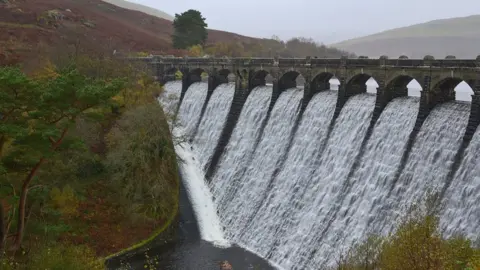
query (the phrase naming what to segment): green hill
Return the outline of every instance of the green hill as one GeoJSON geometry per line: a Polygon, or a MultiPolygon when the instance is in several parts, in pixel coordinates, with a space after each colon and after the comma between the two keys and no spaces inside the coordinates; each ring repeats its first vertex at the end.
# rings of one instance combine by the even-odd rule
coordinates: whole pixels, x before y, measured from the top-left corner
{"type": "Polygon", "coordinates": [[[454,55],[458,58],[474,58],[480,54],[480,15],[464,17],[436,20],[425,23],[394,29],[363,37],[348,40],[331,45],[344,50],[353,52],[359,55],[367,55],[373,57],[383,55],[387,55],[391,57],[397,57],[404,54],[410,57],[418,58],[428,54],[432,55],[438,58],[443,58],[447,55],[454,55]]]}
{"type": "Polygon", "coordinates": [[[172,21],[174,17],[160,10],[139,4],[134,3],[122,0],[102,0],[102,1],[118,6],[122,8],[139,11],[144,13],[164,19],[172,21]]]}

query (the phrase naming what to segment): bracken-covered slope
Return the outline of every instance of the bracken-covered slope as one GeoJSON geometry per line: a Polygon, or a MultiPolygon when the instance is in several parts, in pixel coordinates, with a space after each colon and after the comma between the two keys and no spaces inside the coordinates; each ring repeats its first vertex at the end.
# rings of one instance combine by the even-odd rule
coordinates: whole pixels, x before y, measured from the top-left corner
{"type": "MultiPolygon", "coordinates": [[[[98,0],[0,0],[0,61],[6,54],[33,51],[43,44],[47,47],[60,44],[66,40],[80,40],[81,46],[102,47],[111,51],[126,52],[138,52],[159,53],[170,54],[174,52],[171,42],[171,36],[173,29],[171,21],[137,11],[126,9],[98,0]]],[[[246,43],[257,42],[258,39],[247,37],[232,33],[214,30],[208,30],[208,43],[239,41],[246,43]]]]}
{"type": "Polygon", "coordinates": [[[426,55],[432,55],[438,58],[443,58],[447,55],[454,55],[458,58],[475,58],[480,52],[480,15],[473,16],[436,20],[425,23],[390,30],[367,36],[344,41],[333,45],[332,46],[362,55],[374,56],[387,55],[391,57],[397,57],[403,54],[415,58],[422,57],[426,55]]]}

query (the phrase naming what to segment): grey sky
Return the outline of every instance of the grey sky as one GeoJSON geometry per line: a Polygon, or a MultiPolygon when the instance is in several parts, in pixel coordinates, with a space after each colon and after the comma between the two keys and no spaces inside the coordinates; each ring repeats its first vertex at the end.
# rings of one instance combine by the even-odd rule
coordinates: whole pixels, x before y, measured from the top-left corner
{"type": "Polygon", "coordinates": [[[210,0],[128,0],[130,1],[154,7],[173,15],[189,9],[199,9],[206,18],[210,28],[228,31],[250,36],[261,37],[270,37],[275,34],[284,39],[299,36],[311,37],[320,42],[330,43],[394,28],[428,21],[436,19],[457,17],[480,14],[480,0],[474,0],[343,0],[330,1],[316,0],[248,0],[232,1],[210,0]]]}

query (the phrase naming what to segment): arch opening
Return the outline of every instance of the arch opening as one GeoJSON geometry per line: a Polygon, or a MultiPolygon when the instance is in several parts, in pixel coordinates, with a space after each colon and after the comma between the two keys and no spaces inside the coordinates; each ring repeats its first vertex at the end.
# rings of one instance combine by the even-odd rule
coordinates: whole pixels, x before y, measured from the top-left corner
{"type": "Polygon", "coordinates": [[[201,68],[191,69],[188,75],[190,80],[193,82],[200,82],[200,81],[204,82],[208,81],[208,73],[203,69],[201,68]]]}
{"type": "Polygon", "coordinates": [[[440,81],[435,85],[433,86],[431,94],[431,99],[433,103],[432,105],[443,103],[449,101],[456,100],[456,96],[455,89],[463,80],[459,78],[454,77],[450,77],[444,79],[440,81]]]}
{"type": "Polygon", "coordinates": [[[455,100],[460,101],[468,102],[472,102],[472,97],[474,94],[474,92],[471,86],[466,81],[462,81],[454,88],[455,96],[455,100]]]}
{"type": "MultiPolygon", "coordinates": [[[[270,77],[272,77],[268,72],[264,70],[258,70],[257,72],[256,70],[250,79],[250,86],[251,90],[256,87],[268,85],[268,82],[266,81],[267,77],[267,75],[270,75],[270,77]]],[[[272,78],[270,84],[273,82],[273,78],[272,78]]]]}
{"type": "MultiPolygon", "coordinates": [[[[297,78],[299,77],[300,73],[296,71],[288,71],[281,76],[279,80],[279,87],[280,91],[281,91],[292,88],[296,88],[297,86],[297,78]]],[[[304,83],[304,78],[303,81],[304,83]]]]}
{"type": "Polygon", "coordinates": [[[346,86],[346,90],[348,95],[353,95],[367,92],[367,83],[372,77],[374,81],[374,85],[372,81],[370,82],[371,88],[373,88],[371,91],[376,94],[378,85],[372,76],[368,74],[363,73],[361,74],[357,74],[350,78],[347,83],[346,86]]]}
{"type": "Polygon", "coordinates": [[[323,72],[321,73],[316,75],[312,80],[311,85],[311,89],[313,92],[317,92],[327,90],[331,90],[332,88],[332,84],[337,85],[338,87],[339,83],[338,79],[334,78],[334,74],[327,72],[323,72]],[[335,80],[338,81],[338,84],[335,84],[335,80]]]}
{"type": "Polygon", "coordinates": [[[181,70],[175,67],[172,67],[168,69],[164,72],[163,80],[166,81],[164,82],[176,80],[180,80],[182,79],[184,74],[183,73],[181,70]]]}
{"type": "Polygon", "coordinates": [[[420,97],[420,93],[421,89],[420,84],[412,77],[408,75],[401,75],[396,77],[387,83],[386,87],[387,91],[391,94],[391,99],[404,96],[415,96],[420,97]],[[414,89],[409,89],[414,86],[414,89]],[[413,82],[414,84],[411,83],[413,82]]]}

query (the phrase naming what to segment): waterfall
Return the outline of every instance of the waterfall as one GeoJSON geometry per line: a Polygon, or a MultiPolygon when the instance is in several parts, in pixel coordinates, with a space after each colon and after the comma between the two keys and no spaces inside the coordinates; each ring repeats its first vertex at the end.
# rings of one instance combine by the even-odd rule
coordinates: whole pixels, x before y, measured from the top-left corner
{"type": "MultiPolygon", "coordinates": [[[[178,163],[180,170],[182,180],[195,213],[200,233],[202,239],[224,247],[229,246],[229,242],[225,239],[219,218],[216,214],[215,205],[212,200],[212,196],[204,178],[204,175],[199,162],[194,153],[189,150],[193,147],[188,143],[185,142],[175,145],[175,151],[178,157],[178,163]]],[[[197,123],[202,106],[200,101],[205,100],[207,89],[204,83],[198,84],[193,84],[188,90],[182,103],[180,113],[183,121],[186,121],[187,127],[193,128],[189,121],[197,123]]],[[[164,92],[159,98],[159,102],[163,105],[166,112],[174,112],[179,100],[179,94],[181,91],[181,82],[169,82],[164,87],[164,92]]],[[[184,135],[185,129],[182,127],[176,127],[173,131],[173,137],[180,137],[184,135]]],[[[212,102],[217,104],[217,101],[212,102]]]]}
{"type": "Polygon", "coordinates": [[[196,154],[199,160],[200,168],[205,168],[215,149],[216,144],[220,136],[228,114],[235,91],[235,84],[222,84],[215,89],[209,102],[199,126],[198,130],[193,142],[196,154]]]}
{"type": "Polygon", "coordinates": [[[417,137],[406,165],[395,186],[393,187],[388,200],[382,203],[389,206],[393,210],[385,211],[372,224],[383,227],[383,232],[389,232],[395,228],[396,221],[407,209],[410,205],[434,192],[441,190],[446,182],[446,178],[454,161],[454,158],[461,144],[468,120],[469,114],[469,107],[467,103],[449,102],[437,106],[430,112],[417,137]]]}
{"type": "Polygon", "coordinates": [[[163,89],[165,89],[163,91],[158,98],[158,100],[162,106],[165,113],[172,114],[177,110],[178,103],[180,98],[182,85],[181,81],[171,81],[173,82],[168,82],[164,85],[163,89]]]}
{"type": "Polygon", "coordinates": [[[346,103],[337,120],[326,147],[321,157],[317,158],[316,168],[307,183],[306,191],[300,200],[291,205],[291,209],[284,219],[289,224],[285,226],[295,229],[291,231],[285,231],[282,235],[278,235],[281,241],[269,258],[288,269],[318,269],[318,266],[327,261],[334,247],[326,246],[322,241],[335,209],[337,196],[341,194],[348,174],[360,149],[361,143],[367,131],[375,103],[375,95],[362,94],[350,98],[346,103]]]}
{"type": "Polygon", "coordinates": [[[236,126],[220,160],[216,172],[212,178],[211,187],[219,212],[224,214],[229,210],[224,206],[227,206],[227,202],[232,200],[238,187],[239,182],[233,180],[246,166],[250,157],[255,149],[253,147],[255,142],[260,134],[260,128],[262,123],[266,118],[272,94],[272,87],[256,87],[249,95],[244,105],[236,126]]]}
{"type": "Polygon", "coordinates": [[[305,191],[306,185],[315,168],[316,157],[320,147],[326,138],[328,127],[334,112],[337,96],[337,92],[333,91],[326,91],[318,94],[313,97],[305,111],[301,122],[293,141],[284,166],[275,178],[274,184],[268,193],[267,198],[247,228],[242,238],[242,243],[248,243],[249,248],[254,250],[264,257],[269,256],[272,249],[281,239],[277,238],[281,231],[292,231],[296,228],[289,227],[284,224],[284,216],[291,210],[291,206],[298,203],[305,191]]]}
{"type": "Polygon", "coordinates": [[[234,181],[236,186],[235,195],[223,205],[219,214],[225,227],[225,232],[228,238],[240,244],[248,245],[249,243],[242,242],[242,234],[246,225],[251,221],[249,220],[258,208],[264,195],[268,193],[269,183],[278,162],[283,156],[293,128],[298,115],[301,100],[303,96],[303,91],[296,89],[288,89],[283,92],[277,100],[259,143],[253,154],[251,162],[247,166],[242,175],[236,175],[237,179],[224,179],[227,181],[234,181]]]}
{"type": "Polygon", "coordinates": [[[394,180],[395,175],[406,147],[410,134],[414,127],[419,107],[419,99],[411,97],[393,99],[384,110],[376,123],[372,135],[369,140],[359,166],[348,183],[348,189],[344,193],[337,218],[333,221],[327,237],[324,241],[329,245],[337,247],[337,252],[346,251],[354,241],[359,240],[366,234],[369,228],[371,219],[379,215],[379,207],[383,206],[394,180]]]}
{"type": "Polygon", "coordinates": [[[441,220],[441,225],[444,229],[447,235],[451,236],[457,233],[461,233],[470,239],[480,241],[479,231],[480,233],[480,165],[480,128],[478,128],[469,146],[466,151],[465,157],[450,186],[444,198],[445,208],[441,220]]]}
{"type": "MultiPolygon", "coordinates": [[[[429,193],[447,188],[443,200],[445,207],[441,213],[441,227],[449,237],[459,232],[474,240],[480,234],[480,165],[480,127],[462,156],[458,155],[469,118],[469,104],[452,101],[435,106],[424,121],[414,141],[410,138],[420,110],[419,98],[414,97],[397,98],[388,103],[375,124],[371,125],[376,95],[362,94],[348,98],[337,119],[332,119],[337,101],[337,91],[326,91],[316,94],[309,103],[303,115],[299,115],[303,91],[296,89],[284,90],[269,113],[272,92],[272,87],[257,87],[248,96],[232,134],[221,156],[208,188],[201,171],[209,161],[222,132],[234,95],[234,85],[221,85],[213,93],[200,122],[199,117],[207,95],[206,83],[196,83],[188,89],[179,111],[180,121],[188,135],[198,125],[197,136],[193,138],[194,155],[185,152],[188,146],[175,149],[188,162],[190,179],[186,181],[202,230],[202,238],[219,243],[230,242],[252,251],[285,269],[324,269],[334,264],[340,253],[370,233],[388,234],[394,231],[400,218],[411,204],[425,197],[429,193]],[[452,180],[448,175],[457,156],[461,162],[452,180]]],[[[172,96],[171,102],[175,102],[174,94],[180,92],[178,83],[170,83],[162,97],[172,96]]]]}
{"type": "Polygon", "coordinates": [[[193,135],[194,130],[199,120],[201,114],[202,108],[206,99],[208,91],[207,83],[202,82],[198,82],[191,85],[186,92],[179,110],[178,115],[180,125],[182,125],[184,129],[183,134],[189,138],[193,135]]]}

